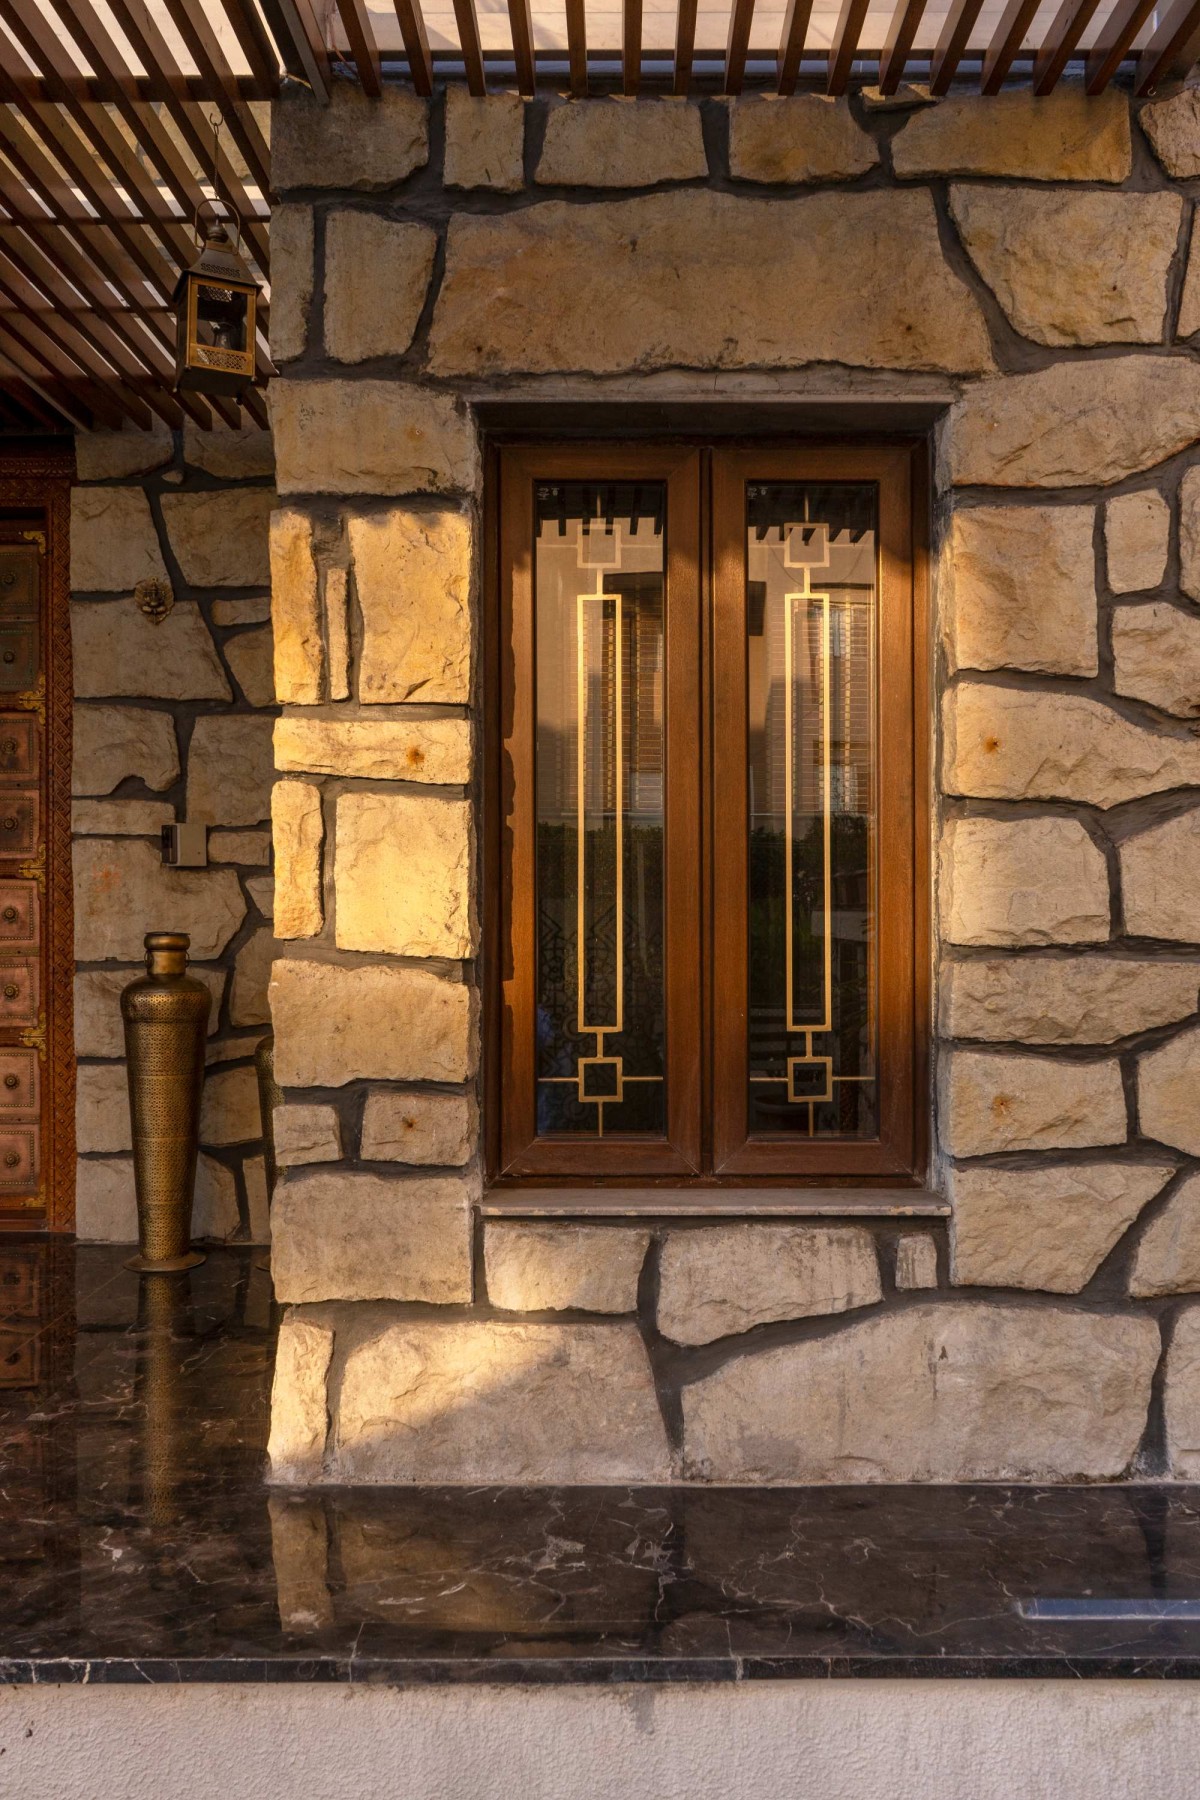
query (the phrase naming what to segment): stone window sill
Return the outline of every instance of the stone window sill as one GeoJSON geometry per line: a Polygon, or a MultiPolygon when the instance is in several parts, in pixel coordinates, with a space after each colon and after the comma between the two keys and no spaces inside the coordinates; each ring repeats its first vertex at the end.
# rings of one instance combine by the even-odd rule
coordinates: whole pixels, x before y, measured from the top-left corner
{"type": "Polygon", "coordinates": [[[950,1202],[928,1188],[804,1187],[677,1187],[632,1186],[605,1188],[497,1185],[484,1192],[479,1211],[486,1217],[576,1218],[724,1216],[741,1218],[772,1217],[938,1218],[951,1216],[950,1202]]]}

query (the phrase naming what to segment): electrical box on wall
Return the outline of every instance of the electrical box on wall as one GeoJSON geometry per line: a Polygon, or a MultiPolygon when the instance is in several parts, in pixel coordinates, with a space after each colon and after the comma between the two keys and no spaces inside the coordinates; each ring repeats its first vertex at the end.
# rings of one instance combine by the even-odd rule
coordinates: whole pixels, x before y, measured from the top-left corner
{"type": "Polygon", "coordinates": [[[173,867],[207,867],[207,827],[203,824],[178,822],[162,827],[161,840],[162,860],[165,865],[173,867]]]}

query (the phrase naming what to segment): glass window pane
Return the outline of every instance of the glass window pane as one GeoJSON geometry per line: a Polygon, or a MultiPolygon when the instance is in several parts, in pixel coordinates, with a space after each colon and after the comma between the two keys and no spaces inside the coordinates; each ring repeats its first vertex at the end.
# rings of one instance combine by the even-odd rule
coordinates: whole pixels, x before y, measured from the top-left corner
{"type": "Polygon", "coordinates": [[[539,1135],[664,1133],[666,1120],[663,938],[664,802],[664,595],[665,487],[660,483],[562,483],[537,487],[535,575],[536,643],[537,1118],[539,1135]]]}
{"type": "Polygon", "coordinates": [[[751,1133],[860,1138],[877,1136],[876,747],[875,663],[877,572],[877,491],[872,484],[751,484],[747,509],[749,788],[749,1113],[751,1133]]]}

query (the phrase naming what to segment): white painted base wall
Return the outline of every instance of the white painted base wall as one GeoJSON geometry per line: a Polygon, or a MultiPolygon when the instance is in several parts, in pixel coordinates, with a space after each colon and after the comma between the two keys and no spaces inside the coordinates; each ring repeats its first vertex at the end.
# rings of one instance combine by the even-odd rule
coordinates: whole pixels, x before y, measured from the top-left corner
{"type": "Polygon", "coordinates": [[[1175,1682],[863,1680],[742,1685],[412,1689],[237,1685],[0,1688],[0,1794],[7,1800],[373,1800],[719,1800],[1132,1800],[1194,1800],[1200,1789],[1200,1687],[1175,1682]]]}

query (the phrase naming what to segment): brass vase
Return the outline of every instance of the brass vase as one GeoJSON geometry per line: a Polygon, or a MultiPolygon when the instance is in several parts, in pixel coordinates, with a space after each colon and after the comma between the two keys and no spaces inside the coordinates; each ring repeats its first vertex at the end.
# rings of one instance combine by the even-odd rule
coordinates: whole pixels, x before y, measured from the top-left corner
{"type": "Polygon", "coordinates": [[[121,996],[127,1060],[140,1250],[125,1266],[143,1272],[167,1272],[190,1268],[205,1260],[190,1248],[191,1219],[198,1154],[200,1102],[204,1076],[206,1035],[211,999],[208,988],[187,974],[188,934],[162,932],[145,935],[147,973],[127,984],[121,996]]]}

